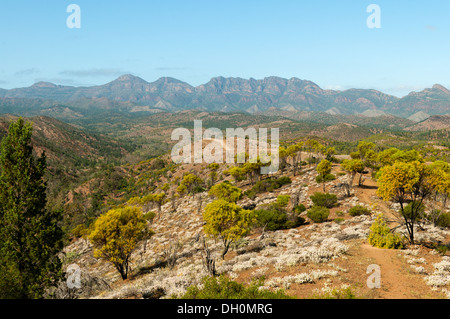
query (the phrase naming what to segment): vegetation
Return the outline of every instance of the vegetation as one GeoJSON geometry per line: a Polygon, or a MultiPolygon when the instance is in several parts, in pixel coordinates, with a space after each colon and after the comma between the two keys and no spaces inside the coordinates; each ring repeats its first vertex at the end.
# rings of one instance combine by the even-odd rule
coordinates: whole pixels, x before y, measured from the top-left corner
{"type": "Polygon", "coordinates": [[[271,192],[283,186],[292,182],[290,178],[286,176],[277,179],[275,178],[270,178],[265,180],[259,181],[249,190],[245,191],[244,194],[245,195],[252,199],[258,194],[260,193],[267,192],[271,192]]]}
{"type": "Polygon", "coordinates": [[[322,181],[323,187],[323,192],[325,192],[325,177],[331,173],[332,165],[328,160],[325,159],[321,161],[317,167],[317,171],[322,181]]]}
{"type": "Polygon", "coordinates": [[[242,209],[242,208],[234,203],[222,199],[218,199],[206,206],[204,210],[203,217],[205,222],[204,229],[205,234],[212,236],[221,240],[223,244],[222,258],[223,260],[230,247],[230,245],[249,233],[251,226],[255,222],[254,215],[252,211],[242,209]]]}
{"type": "Polygon", "coordinates": [[[330,212],[328,208],[320,206],[312,206],[307,212],[307,217],[311,219],[313,222],[318,223],[322,223],[326,221],[328,219],[330,212]]]}
{"type": "Polygon", "coordinates": [[[226,200],[235,203],[242,198],[243,194],[241,189],[232,185],[230,182],[226,181],[219,184],[212,186],[208,193],[210,196],[214,196],[218,199],[226,200]]]}
{"type": "Polygon", "coordinates": [[[174,296],[175,298],[184,299],[246,299],[250,300],[267,299],[293,299],[282,290],[278,290],[274,292],[268,290],[260,289],[264,284],[263,280],[255,280],[247,287],[224,276],[216,277],[211,276],[203,278],[202,287],[194,286],[189,287],[184,295],[180,296],[174,296]]]}
{"type": "Polygon", "coordinates": [[[354,206],[349,210],[349,215],[352,216],[370,215],[370,210],[362,206],[358,205],[354,206]]]}
{"type": "Polygon", "coordinates": [[[62,218],[62,212],[47,209],[46,184],[44,177],[46,166],[46,158],[45,153],[37,158],[33,156],[33,147],[31,143],[32,123],[26,123],[20,118],[10,124],[7,136],[2,139],[0,149],[0,262],[0,298],[18,298],[22,299],[37,298],[42,298],[46,288],[56,283],[61,275],[61,261],[56,257],[62,248],[62,239],[63,233],[59,224],[62,218]]]}
{"type": "Polygon", "coordinates": [[[404,247],[402,239],[400,235],[392,233],[390,229],[387,225],[382,215],[379,215],[374,222],[370,228],[370,231],[368,239],[369,243],[370,244],[375,247],[381,248],[394,249],[401,249],[404,247]]]}
{"type": "Polygon", "coordinates": [[[262,228],[263,230],[276,231],[276,230],[294,228],[304,224],[305,220],[304,218],[300,216],[302,208],[301,206],[297,206],[298,208],[293,210],[292,214],[288,214],[286,208],[289,202],[290,197],[286,195],[281,195],[277,197],[277,201],[273,203],[255,211],[257,226],[262,228]]]}
{"type": "Polygon", "coordinates": [[[315,206],[320,206],[328,208],[332,208],[332,207],[336,206],[337,202],[338,202],[337,197],[335,194],[323,193],[317,192],[310,196],[310,197],[315,206]]]}
{"type": "Polygon", "coordinates": [[[123,279],[127,279],[129,268],[129,260],[139,241],[145,238],[153,235],[153,231],[147,229],[147,221],[139,208],[127,206],[113,209],[109,211],[105,214],[98,217],[93,226],[92,232],[87,236],[95,247],[94,254],[95,257],[104,259],[112,263],[118,271],[123,279]]]}

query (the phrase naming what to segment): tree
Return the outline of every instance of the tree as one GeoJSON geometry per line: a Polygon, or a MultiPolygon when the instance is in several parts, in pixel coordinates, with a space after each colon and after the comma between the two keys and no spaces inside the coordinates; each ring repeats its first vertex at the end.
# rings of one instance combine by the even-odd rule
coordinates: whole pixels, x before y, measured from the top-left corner
{"type": "Polygon", "coordinates": [[[215,163],[212,163],[207,166],[207,168],[209,168],[211,170],[209,175],[211,179],[210,182],[212,187],[215,183],[215,180],[217,176],[217,171],[220,167],[219,164],[215,163]]]}
{"type": "Polygon", "coordinates": [[[10,124],[7,136],[2,139],[0,153],[0,166],[1,170],[0,181],[0,298],[41,298],[49,285],[55,284],[61,275],[61,263],[57,255],[61,251],[63,234],[60,224],[62,220],[62,211],[54,211],[46,209],[47,199],[46,192],[47,184],[44,178],[46,167],[46,160],[45,153],[36,158],[33,154],[33,146],[31,145],[32,123],[24,123],[24,119],[20,118],[15,122],[10,124]]]}
{"type": "Polygon", "coordinates": [[[384,201],[392,200],[400,204],[401,212],[409,237],[410,243],[414,245],[414,226],[420,215],[420,211],[425,199],[431,195],[434,187],[430,182],[429,178],[432,174],[432,170],[424,164],[417,161],[408,163],[396,162],[392,165],[383,167],[380,171],[380,177],[378,181],[378,186],[377,195],[383,198],[384,201]],[[409,210],[405,211],[405,206],[409,202],[413,202],[409,210]]]}
{"type": "Polygon", "coordinates": [[[300,164],[300,171],[301,169],[301,154],[304,143],[300,142],[297,144],[289,146],[287,150],[288,156],[288,157],[292,158],[293,174],[295,177],[297,174],[297,169],[300,164]]]}
{"type": "Polygon", "coordinates": [[[323,190],[325,193],[325,176],[331,173],[332,165],[329,161],[325,159],[326,160],[322,160],[317,167],[317,171],[321,177],[322,178],[323,190]]]}
{"type": "Polygon", "coordinates": [[[224,172],[229,174],[234,178],[235,182],[238,182],[244,180],[245,178],[246,173],[243,168],[236,166],[235,166],[224,172]]]}
{"type": "Polygon", "coordinates": [[[255,222],[254,211],[245,210],[236,204],[222,199],[218,199],[208,204],[205,208],[203,216],[205,222],[204,229],[205,234],[213,237],[218,238],[222,241],[224,247],[221,255],[223,260],[231,244],[236,241],[245,236],[250,232],[251,226],[255,222]]]}
{"type": "Polygon", "coordinates": [[[194,197],[197,187],[201,185],[203,182],[203,180],[194,174],[185,174],[181,182],[179,188],[181,188],[176,190],[180,192],[181,194],[184,189],[186,191],[194,197]]]}
{"type": "Polygon", "coordinates": [[[221,199],[236,203],[237,201],[241,199],[243,194],[241,189],[237,187],[232,185],[230,182],[226,181],[212,187],[211,188],[208,193],[210,196],[214,196],[218,199],[221,199]]]}
{"type": "Polygon", "coordinates": [[[342,162],[342,167],[348,172],[349,172],[351,177],[350,182],[350,188],[351,186],[352,188],[354,179],[357,173],[361,174],[360,175],[359,179],[358,186],[361,186],[362,176],[363,171],[364,173],[365,166],[362,160],[361,159],[357,159],[347,160],[347,159],[342,162]]]}
{"type": "Polygon", "coordinates": [[[135,249],[138,242],[153,235],[153,231],[147,229],[147,221],[139,208],[132,206],[126,206],[112,209],[97,218],[93,225],[93,229],[88,237],[94,246],[94,257],[101,258],[111,262],[120,274],[123,280],[127,279],[129,268],[129,261],[132,253],[135,249]]]}

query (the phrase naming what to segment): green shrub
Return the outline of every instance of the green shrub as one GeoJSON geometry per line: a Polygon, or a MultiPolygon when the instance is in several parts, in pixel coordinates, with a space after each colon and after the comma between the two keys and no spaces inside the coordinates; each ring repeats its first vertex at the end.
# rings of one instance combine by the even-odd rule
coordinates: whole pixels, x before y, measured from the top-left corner
{"type": "Polygon", "coordinates": [[[328,208],[320,206],[313,206],[313,207],[309,209],[306,216],[312,220],[316,223],[320,223],[325,222],[328,218],[330,212],[328,208]]]}
{"type": "Polygon", "coordinates": [[[291,179],[288,177],[281,177],[277,179],[273,178],[265,179],[267,180],[258,181],[251,189],[244,192],[245,193],[243,194],[252,199],[259,193],[270,192],[283,186],[292,183],[291,179]]]}
{"type": "Polygon", "coordinates": [[[84,224],[80,224],[71,230],[71,234],[76,238],[80,238],[86,235],[87,235],[87,230],[84,224]]]}
{"type": "Polygon", "coordinates": [[[440,213],[435,222],[435,224],[436,226],[450,228],[450,213],[440,213]]]}
{"type": "Polygon", "coordinates": [[[305,223],[305,219],[297,214],[294,214],[294,216],[288,217],[287,213],[283,207],[277,203],[273,203],[273,204],[266,206],[266,208],[256,210],[255,212],[258,226],[263,227],[268,230],[273,231],[283,229],[288,229],[297,227],[305,223]]]}
{"type": "Polygon", "coordinates": [[[293,212],[299,215],[300,214],[306,211],[306,207],[302,204],[300,204],[298,205],[293,208],[293,212]]]}
{"type": "Polygon", "coordinates": [[[343,222],[346,220],[343,218],[337,218],[333,220],[335,221],[334,222],[338,224],[343,222]]]}
{"type": "Polygon", "coordinates": [[[282,290],[278,290],[274,292],[259,288],[263,286],[264,280],[265,279],[255,280],[247,287],[241,284],[231,280],[225,276],[215,277],[210,276],[202,279],[202,287],[192,286],[189,287],[184,295],[180,296],[172,296],[173,298],[184,299],[247,299],[251,300],[260,299],[294,299],[289,296],[282,290]]]}
{"type": "Polygon", "coordinates": [[[370,210],[362,206],[358,205],[353,207],[349,210],[349,215],[352,216],[370,215],[370,210]]]}
{"type": "Polygon", "coordinates": [[[288,195],[279,195],[277,198],[277,204],[281,206],[281,207],[285,207],[289,204],[290,196],[288,195]]]}
{"type": "Polygon", "coordinates": [[[325,175],[325,176],[323,179],[321,175],[317,175],[316,178],[316,182],[319,183],[330,181],[332,181],[336,179],[336,176],[330,173],[330,174],[325,175]]]}
{"type": "Polygon", "coordinates": [[[337,211],[336,214],[338,216],[343,216],[344,214],[345,213],[341,211],[337,211]]]}
{"type": "Polygon", "coordinates": [[[337,203],[337,196],[334,194],[316,192],[313,196],[312,194],[310,197],[313,202],[315,206],[319,206],[323,207],[330,208],[334,207],[337,203]]]}
{"type": "Polygon", "coordinates": [[[381,248],[394,249],[403,249],[403,242],[401,237],[397,234],[392,233],[384,220],[382,215],[379,215],[374,222],[370,228],[370,231],[368,239],[369,243],[370,244],[375,247],[381,248]]]}
{"type": "Polygon", "coordinates": [[[423,217],[424,216],[425,206],[423,203],[417,204],[414,202],[410,202],[409,204],[405,206],[403,212],[404,216],[408,218],[409,219],[411,219],[412,215],[413,204],[414,206],[415,204],[414,211],[415,209],[416,218],[419,219],[423,217]]]}
{"type": "Polygon", "coordinates": [[[255,211],[257,222],[259,226],[264,227],[268,230],[273,231],[281,229],[284,229],[287,222],[288,221],[286,213],[281,210],[277,209],[274,207],[270,207],[267,209],[259,209],[255,211]]]}

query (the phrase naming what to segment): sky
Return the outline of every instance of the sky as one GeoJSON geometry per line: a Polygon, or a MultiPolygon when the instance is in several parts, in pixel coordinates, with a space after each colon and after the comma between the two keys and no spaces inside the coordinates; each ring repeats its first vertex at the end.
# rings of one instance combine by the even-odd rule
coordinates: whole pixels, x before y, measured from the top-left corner
{"type": "Polygon", "coordinates": [[[437,83],[450,88],[450,0],[415,1],[395,0],[342,0],[338,1],[318,0],[313,1],[293,0],[131,0],[124,1],[108,0],[0,0],[0,88],[26,87],[40,81],[73,86],[88,86],[105,84],[124,74],[133,74],[151,83],[164,76],[176,78],[195,86],[201,85],[218,76],[262,79],[269,76],[294,77],[312,81],[326,89],[345,90],[351,88],[375,89],[401,97],[412,91],[420,91],[437,83]],[[80,28],[69,28],[67,21],[73,12],[67,12],[67,7],[75,3],[80,9],[80,28]],[[367,20],[375,11],[366,12],[370,4],[378,4],[380,28],[368,28],[367,20]]]}

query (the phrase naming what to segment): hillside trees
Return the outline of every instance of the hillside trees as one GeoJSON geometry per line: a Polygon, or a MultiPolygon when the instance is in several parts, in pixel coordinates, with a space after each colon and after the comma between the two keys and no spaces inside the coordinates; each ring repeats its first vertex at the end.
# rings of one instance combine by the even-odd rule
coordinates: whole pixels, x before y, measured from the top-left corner
{"type": "Polygon", "coordinates": [[[31,143],[32,123],[24,123],[24,119],[20,118],[15,122],[10,124],[7,136],[2,139],[0,154],[0,166],[1,170],[0,181],[0,298],[41,298],[49,285],[56,283],[61,274],[61,263],[57,256],[62,248],[63,233],[60,224],[62,220],[62,212],[47,209],[46,182],[44,178],[46,167],[46,160],[45,153],[36,158],[33,154],[33,147],[31,143]]]}
{"type": "Polygon", "coordinates": [[[241,189],[237,187],[232,185],[230,182],[226,181],[212,187],[211,188],[208,193],[210,196],[214,196],[218,199],[222,199],[231,202],[235,203],[242,198],[243,194],[241,189]]]}
{"type": "Polygon", "coordinates": [[[380,171],[380,176],[378,180],[379,189],[378,187],[377,195],[381,197],[386,201],[391,200],[400,204],[400,211],[409,236],[410,243],[414,245],[414,226],[420,215],[421,210],[425,200],[430,197],[433,191],[437,189],[437,185],[433,182],[436,178],[437,170],[418,161],[404,163],[397,160],[393,165],[383,167],[380,171]],[[410,207],[406,211],[406,205],[410,202],[410,207]]]}
{"type": "Polygon", "coordinates": [[[129,268],[129,261],[132,253],[135,249],[139,241],[145,238],[148,238],[153,235],[153,231],[147,229],[147,221],[139,208],[132,206],[126,206],[112,209],[97,218],[93,225],[92,231],[88,237],[94,246],[94,256],[111,262],[120,274],[123,280],[127,279],[129,268]]]}
{"type": "Polygon", "coordinates": [[[325,191],[325,186],[326,178],[325,180],[326,175],[327,175],[331,173],[332,165],[329,161],[325,159],[326,160],[322,160],[317,167],[317,171],[322,180],[323,188],[324,193],[325,191]]]}
{"type": "Polygon", "coordinates": [[[232,243],[247,235],[250,231],[252,224],[254,224],[255,220],[253,211],[245,210],[236,204],[222,199],[218,199],[207,205],[204,210],[203,217],[205,222],[204,229],[205,234],[221,240],[223,244],[223,250],[221,256],[224,259],[232,243]]]}

